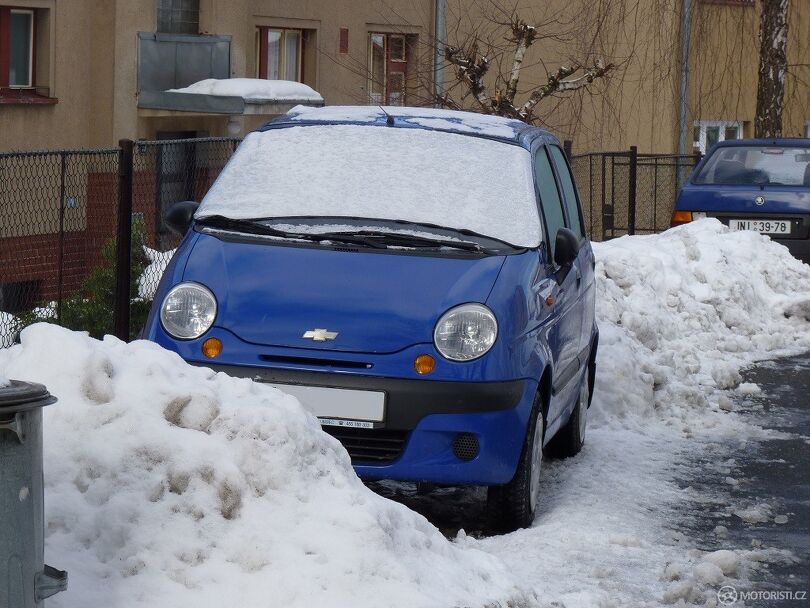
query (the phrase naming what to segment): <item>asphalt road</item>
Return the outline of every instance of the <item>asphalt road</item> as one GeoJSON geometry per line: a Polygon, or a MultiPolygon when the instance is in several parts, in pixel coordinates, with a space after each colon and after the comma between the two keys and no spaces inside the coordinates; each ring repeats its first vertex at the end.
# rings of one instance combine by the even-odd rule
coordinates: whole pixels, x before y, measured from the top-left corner
{"type": "Polygon", "coordinates": [[[779,550],[785,552],[780,557],[763,562],[750,574],[751,584],[736,591],[770,592],[768,597],[745,601],[744,606],[770,606],[799,607],[810,606],[810,354],[764,363],[745,372],[744,381],[758,383],[763,393],[737,399],[736,407],[764,428],[779,432],[779,438],[742,442],[737,445],[717,446],[714,456],[702,469],[705,474],[700,480],[687,480],[700,496],[715,498],[694,503],[694,512],[687,519],[690,534],[705,549],[779,550]],[[747,519],[739,515],[752,507],[747,519]]]}

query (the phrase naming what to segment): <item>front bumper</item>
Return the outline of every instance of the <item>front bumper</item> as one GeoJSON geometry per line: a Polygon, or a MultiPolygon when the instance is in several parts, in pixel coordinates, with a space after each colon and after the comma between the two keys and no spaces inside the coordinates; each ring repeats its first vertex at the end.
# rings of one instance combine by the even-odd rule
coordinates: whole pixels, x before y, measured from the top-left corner
{"type": "Polygon", "coordinates": [[[367,479],[389,479],[459,485],[463,484],[490,485],[507,483],[514,474],[523,444],[528,421],[537,387],[535,382],[524,380],[500,382],[466,382],[392,378],[249,366],[196,363],[235,377],[246,377],[261,382],[382,391],[386,394],[384,423],[380,429],[345,429],[338,427],[324,427],[325,431],[337,438],[349,451],[358,475],[367,479]],[[454,454],[453,444],[460,433],[473,434],[480,448],[476,457],[464,461],[454,454]]]}

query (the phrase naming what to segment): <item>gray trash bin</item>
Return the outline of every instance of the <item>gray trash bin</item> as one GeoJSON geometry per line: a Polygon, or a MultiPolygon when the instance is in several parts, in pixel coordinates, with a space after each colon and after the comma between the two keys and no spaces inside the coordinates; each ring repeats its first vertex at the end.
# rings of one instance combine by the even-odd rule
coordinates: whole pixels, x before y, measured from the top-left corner
{"type": "Polygon", "coordinates": [[[0,503],[2,507],[0,523],[0,608],[38,608],[43,606],[43,600],[67,588],[67,574],[44,564],[43,460],[42,407],[56,402],[43,385],[13,381],[8,385],[0,388],[0,503]]]}

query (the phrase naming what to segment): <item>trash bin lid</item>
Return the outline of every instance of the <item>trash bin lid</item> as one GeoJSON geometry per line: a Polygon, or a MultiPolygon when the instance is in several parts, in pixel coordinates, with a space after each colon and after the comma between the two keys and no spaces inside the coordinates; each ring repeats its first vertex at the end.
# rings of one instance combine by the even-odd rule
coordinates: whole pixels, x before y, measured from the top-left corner
{"type": "Polygon", "coordinates": [[[21,412],[49,405],[58,401],[48,391],[45,386],[40,384],[11,380],[9,384],[0,388],[0,415],[21,412]]]}

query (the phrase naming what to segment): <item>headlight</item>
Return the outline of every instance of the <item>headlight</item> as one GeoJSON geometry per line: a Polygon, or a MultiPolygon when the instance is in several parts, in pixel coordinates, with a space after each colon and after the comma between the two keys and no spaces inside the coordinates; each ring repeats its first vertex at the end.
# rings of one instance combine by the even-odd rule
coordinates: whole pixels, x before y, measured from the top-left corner
{"type": "Polygon", "coordinates": [[[181,283],[170,290],[164,299],[160,312],[160,319],[165,330],[174,337],[180,339],[195,339],[204,334],[212,325],[215,319],[217,311],[217,303],[211,291],[199,283],[181,283]]]}
{"type": "Polygon", "coordinates": [[[493,313],[485,306],[481,304],[463,304],[448,311],[439,320],[434,331],[434,343],[441,355],[448,359],[455,361],[469,361],[480,357],[490,350],[497,337],[497,322],[493,313]]]}

